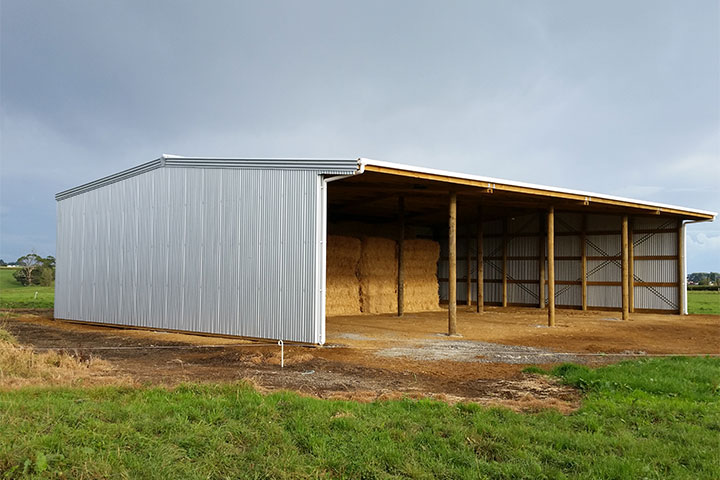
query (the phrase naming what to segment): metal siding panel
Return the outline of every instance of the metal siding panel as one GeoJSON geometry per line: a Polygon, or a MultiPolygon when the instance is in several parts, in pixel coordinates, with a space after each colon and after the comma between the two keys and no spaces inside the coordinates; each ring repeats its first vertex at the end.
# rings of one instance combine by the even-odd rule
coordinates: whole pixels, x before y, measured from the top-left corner
{"type": "Polygon", "coordinates": [[[673,311],[678,311],[678,289],[675,287],[635,287],[634,292],[635,304],[635,308],[644,309],[653,309],[673,311]]]}
{"type": "Polygon", "coordinates": [[[595,307],[600,307],[621,308],[622,296],[622,290],[620,286],[588,286],[588,306],[595,307]]]}
{"type": "Polygon", "coordinates": [[[556,281],[576,281],[580,282],[582,278],[581,268],[582,266],[580,260],[556,260],[555,265],[556,265],[555,276],[556,281]]]}
{"type": "Polygon", "coordinates": [[[555,229],[556,233],[579,232],[582,226],[582,214],[567,212],[556,212],[555,217],[555,229]]]}
{"type": "Polygon", "coordinates": [[[622,217],[618,215],[605,215],[589,214],[587,217],[587,229],[589,232],[596,231],[620,231],[622,227],[622,217]]]}
{"type": "Polygon", "coordinates": [[[669,232],[667,233],[643,234],[633,234],[634,252],[634,256],[648,256],[671,255],[677,255],[677,232],[669,232]]]}
{"type": "Polygon", "coordinates": [[[318,325],[317,256],[318,171],[175,168],[162,168],[143,173],[58,201],[58,262],[56,316],[66,319],[228,334],[316,343],[322,336],[318,325]]]}
{"type": "Polygon", "coordinates": [[[555,256],[574,256],[578,257],[581,256],[581,247],[580,236],[568,235],[561,236],[556,236],[555,241],[555,256]]]}
{"type": "Polygon", "coordinates": [[[562,285],[556,287],[556,304],[563,306],[582,306],[582,291],[580,285],[562,285]]]}
{"type": "Polygon", "coordinates": [[[595,235],[589,234],[586,236],[587,250],[587,256],[617,256],[621,254],[621,235],[595,235]]]}
{"type": "Polygon", "coordinates": [[[528,304],[532,304],[534,305],[538,303],[537,290],[537,285],[520,283],[508,283],[508,303],[528,304]]]}
{"type": "Polygon", "coordinates": [[[622,281],[622,277],[621,262],[618,260],[587,260],[588,281],[592,282],[600,281],[604,282],[618,282],[622,281]]]}
{"type": "Polygon", "coordinates": [[[655,215],[656,216],[634,216],[633,221],[634,229],[650,230],[651,229],[670,229],[679,227],[678,222],[675,218],[659,216],[655,215]]]}

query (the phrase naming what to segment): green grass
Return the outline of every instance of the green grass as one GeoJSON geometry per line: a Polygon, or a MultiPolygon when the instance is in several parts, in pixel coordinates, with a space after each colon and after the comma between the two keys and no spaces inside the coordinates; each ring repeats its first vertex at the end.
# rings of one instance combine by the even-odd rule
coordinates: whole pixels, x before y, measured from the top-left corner
{"type": "Polygon", "coordinates": [[[688,302],[688,313],[693,314],[709,314],[720,315],[720,292],[716,291],[695,291],[689,290],[687,294],[688,302]]]}
{"type": "Polygon", "coordinates": [[[19,309],[46,309],[53,308],[54,300],[54,286],[43,287],[41,286],[23,286],[14,279],[13,274],[16,269],[0,267],[0,308],[19,309]],[[35,298],[35,292],[37,292],[37,298],[35,298]]]}
{"type": "Polygon", "coordinates": [[[430,400],[385,401],[367,404],[306,398],[290,392],[263,396],[244,384],[206,386],[188,385],[171,390],[155,388],[25,389],[0,393],[0,470],[8,478],[327,478],[583,478],[720,479],[720,358],[668,358],[627,362],[594,370],[574,365],[561,365],[551,373],[584,391],[586,397],[582,409],[566,417],[552,410],[530,415],[469,404],[448,405],[430,400]]]}

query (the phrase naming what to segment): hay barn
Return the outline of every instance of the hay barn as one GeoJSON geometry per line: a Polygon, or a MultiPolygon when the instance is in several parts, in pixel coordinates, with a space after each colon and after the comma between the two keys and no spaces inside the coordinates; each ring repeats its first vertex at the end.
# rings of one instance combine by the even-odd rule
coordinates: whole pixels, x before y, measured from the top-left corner
{"type": "Polygon", "coordinates": [[[526,306],[546,308],[552,326],[556,308],[619,310],[626,320],[634,310],[686,314],[685,281],[685,223],[714,220],[714,212],[364,159],[335,160],[194,158],[164,155],[159,159],[57,194],[57,257],[55,317],[68,320],[324,344],[326,316],[396,314],[434,310],[448,318],[448,333],[454,332],[457,305],[526,306]]]}

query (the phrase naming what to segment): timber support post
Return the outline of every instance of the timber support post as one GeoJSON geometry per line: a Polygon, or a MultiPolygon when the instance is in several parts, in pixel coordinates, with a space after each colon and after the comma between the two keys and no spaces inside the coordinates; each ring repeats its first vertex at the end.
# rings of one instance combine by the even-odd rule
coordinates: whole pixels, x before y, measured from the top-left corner
{"type": "Polygon", "coordinates": [[[466,302],[467,306],[472,306],[472,264],[471,260],[472,258],[471,251],[472,253],[471,246],[472,235],[471,228],[471,223],[467,223],[466,248],[466,290],[467,298],[466,302]]]}
{"type": "Polygon", "coordinates": [[[547,220],[547,259],[548,263],[547,267],[548,281],[548,326],[551,327],[555,326],[555,284],[554,237],[554,207],[551,206],[548,211],[547,220]]]}
{"type": "Polygon", "coordinates": [[[629,313],[635,313],[635,308],[634,289],[635,285],[634,276],[634,246],[633,231],[634,227],[632,218],[630,218],[628,224],[628,267],[629,289],[628,293],[629,297],[628,303],[629,305],[629,313]]]}
{"type": "Polygon", "coordinates": [[[581,254],[581,287],[582,309],[583,311],[587,311],[588,307],[587,300],[587,242],[586,238],[587,224],[587,214],[582,214],[582,221],[580,238],[581,254]]]}
{"type": "Polygon", "coordinates": [[[502,241],[502,306],[507,308],[508,304],[507,262],[507,251],[508,237],[507,233],[508,229],[508,219],[506,216],[503,220],[502,241]]]}
{"type": "Polygon", "coordinates": [[[538,247],[539,289],[539,308],[541,309],[545,308],[545,237],[544,239],[545,231],[544,226],[546,222],[545,214],[540,213],[538,220],[538,247]]]}
{"type": "Polygon", "coordinates": [[[477,243],[476,247],[477,249],[476,253],[477,269],[477,281],[476,285],[477,293],[477,313],[483,313],[484,307],[484,270],[483,247],[483,216],[482,207],[480,207],[478,214],[476,238],[477,243]]]}
{"type": "Polygon", "coordinates": [[[457,333],[457,255],[457,196],[456,192],[451,192],[449,202],[449,236],[448,240],[449,262],[448,295],[448,335],[456,335],[457,333]]]}
{"type": "Polygon", "coordinates": [[[622,218],[622,235],[621,233],[622,254],[622,320],[629,320],[629,280],[628,275],[629,271],[628,264],[628,218],[626,214],[622,218]]]}
{"type": "Polygon", "coordinates": [[[404,256],[405,222],[405,212],[404,197],[400,196],[398,199],[399,233],[398,244],[398,266],[397,289],[397,316],[399,317],[403,316],[404,312],[404,256]]]}

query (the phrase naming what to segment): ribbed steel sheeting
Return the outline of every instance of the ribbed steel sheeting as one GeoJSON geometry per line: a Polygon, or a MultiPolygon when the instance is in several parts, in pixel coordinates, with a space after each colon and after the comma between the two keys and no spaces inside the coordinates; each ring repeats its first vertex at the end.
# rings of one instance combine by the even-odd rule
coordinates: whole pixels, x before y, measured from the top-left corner
{"type": "Polygon", "coordinates": [[[596,235],[588,234],[586,237],[586,250],[588,256],[617,256],[621,254],[621,249],[622,247],[620,234],[614,235],[596,235]]]}
{"type": "Polygon", "coordinates": [[[538,240],[536,236],[524,236],[522,237],[517,237],[509,239],[507,246],[507,252],[508,256],[538,256],[538,240]]]}
{"type": "Polygon", "coordinates": [[[537,284],[515,283],[508,283],[508,303],[513,304],[538,305],[537,284]]]}
{"type": "Polygon", "coordinates": [[[581,254],[581,244],[579,236],[569,235],[564,235],[555,237],[555,256],[575,256],[579,257],[581,254]]]}
{"type": "Polygon", "coordinates": [[[665,310],[675,312],[678,310],[678,289],[675,287],[635,287],[634,292],[635,304],[635,308],[642,309],[665,310]]]}
{"type": "MultiPolygon", "coordinates": [[[[639,217],[633,219],[633,226],[634,230],[643,229],[651,232],[633,234],[634,256],[634,281],[639,282],[664,283],[678,283],[678,235],[677,231],[656,233],[651,230],[660,230],[675,229],[678,225],[676,220],[662,217],[639,217]],[[644,259],[637,259],[643,256],[656,258],[644,259]],[[676,257],[674,258],[657,258],[658,257],[676,257]]],[[[635,286],[634,291],[634,308],[645,309],[677,311],[679,307],[678,302],[678,286],[635,286]]]]}
{"type": "Polygon", "coordinates": [[[664,229],[669,229],[678,228],[678,223],[677,219],[660,216],[632,216],[634,230],[635,229],[639,229],[646,230],[663,228],[664,229]]]}
{"type": "Polygon", "coordinates": [[[634,261],[634,274],[636,281],[664,283],[673,282],[677,282],[678,278],[678,269],[676,260],[648,260],[644,261],[634,261]]]}
{"type": "Polygon", "coordinates": [[[582,226],[582,214],[578,214],[569,212],[557,212],[555,215],[555,229],[556,233],[579,232],[582,226]]]}
{"type": "Polygon", "coordinates": [[[634,250],[634,256],[644,256],[677,255],[677,232],[668,232],[666,233],[649,233],[643,234],[637,233],[633,234],[634,250]]]}
{"type": "Polygon", "coordinates": [[[580,285],[558,285],[556,288],[556,305],[561,306],[582,306],[582,291],[580,285]]]}
{"type": "MultiPolygon", "coordinates": [[[[620,282],[622,278],[621,260],[587,260],[588,281],[597,282],[620,282]]],[[[592,286],[587,287],[592,289],[592,286]]]]}
{"type": "Polygon", "coordinates": [[[589,232],[596,231],[616,231],[620,232],[622,225],[622,216],[618,215],[604,215],[592,214],[587,216],[587,225],[586,227],[589,232]]]}
{"type": "Polygon", "coordinates": [[[269,170],[234,168],[173,168],[154,168],[62,198],[58,203],[58,244],[55,315],[62,319],[205,332],[316,343],[324,343],[323,284],[324,261],[323,248],[324,216],[321,170],[269,170]]]}
{"type": "Polygon", "coordinates": [[[508,222],[508,233],[513,234],[518,234],[535,233],[538,231],[539,215],[535,214],[529,215],[522,215],[515,217],[511,217],[508,222]]]}
{"type": "MultiPolygon", "coordinates": [[[[556,230],[560,233],[578,232],[578,235],[558,235],[555,239],[555,255],[562,258],[556,260],[556,281],[581,282],[581,242],[579,232],[582,226],[582,214],[558,212],[556,219],[556,230]]],[[[619,257],[621,253],[621,215],[596,215],[588,214],[587,219],[589,229],[603,234],[588,233],[586,237],[587,255],[591,257],[619,257]]],[[[538,239],[534,236],[510,237],[507,247],[509,280],[535,280],[539,277],[538,262],[534,258],[538,253],[538,239]],[[523,259],[512,259],[512,257],[527,257],[523,259]]],[[[634,256],[675,256],[677,252],[677,232],[652,233],[648,232],[633,234],[634,256]]],[[[634,261],[634,273],[636,282],[670,283],[677,281],[677,261],[673,259],[662,259],[655,258],[634,261]]],[[[677,309],[677,289],[673,287],[636,287],[635,307],[671,311],[677,309]],[[674,289],[675,293],[671,295],[668,291],[674,289]]],[[[621,260],[617,258],[587,260],[588,282],[622,282],[621,260]]],[[[588,304],[595,307],[621,308],[621,287],[617,285],[588,285],[588,304]]],[[[538,300],[537,293],[540,286],[536,283],[510,283],[508,285],[508,302],[535,304],[538,300]]],[[[559,305],[580,307],[582,303],[581,285],[557,285],[555,302],[559,305]]],[[[674,228],[678,224],[674,219],[666,217],[635,217],[633,221],[634,228],[645,230],[674,228]]],[[[517,216],[508,222],[508,233],[533,233],[538,227],[538,215],[517,216]]],[[[485,280],[502,280],[502,261],[498,258],[484,261],[485,280]]],[[[485,237],[484,242],[484,254],[489,257],[502,257],[502,239],[498,237],[485,237]]],[[[464,260],[458,260],[458,302],[466,301],[465,282],[466,268],[464,260]]],[[[486,282],[486,302],[501,302],[502,287],[500,283],[486,282]]],[[[483,224],[484,232],[502,233],[502,221],[494,221],[483,224]]],[[[466,254],[466,235],[458,236],[458,252],[462,259],[466,254]]],[[[439,265],[439,278],[448,278],[448,260],[440,260],[439,265]]],[[[447,282],[441,282],[441,300],[447,300],[447,282]]],[[[443,256],[447,257],[447,241],[442,241],[443,256]]],[[[474,241],[471,241],[471,253],[474,253],[474,241]]]]}
{"type": "Polygon", "coordinates": [[[494,303],[498,303],[502,302],[502,284],[498,283],[484,283],[483,286],[484,298],[485,302],[494,303]]]}
{"type": "Polygon", "coordinates": [[[622,304],[622,288],[619,286],[589,286],[587,296],[588,305],[591,307],[598,307],[621,308],[622,304]]]}
{"type": "Polygon", "coordinates": [[[539,278],[539,266],[537,261],[521,260],[508,260],[507,265],[507,273],[510,278],[514,280],[526,280],[537,281],[539,278]]]}
{"type": "MultiPolygon", "coordinates": [[[[581,281],[582,274],[581,273],[581,260],[556,260],[555,273],[555,277],[556,281],[581,281]]],[[[562,288],[562,285],[557,285],[556,289],[562,288]]]]}
{"type": "Polygon", "coordinates": [[[501,234],[503,230],[503,224],[504,220],[502,219],[490,220],[492,221],[483,222],[483,233],[486,235],[492,235],[501,234]]]}

